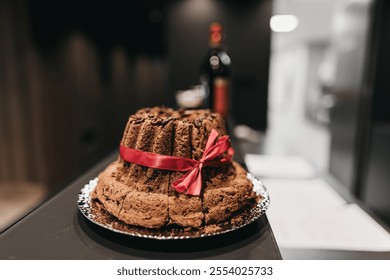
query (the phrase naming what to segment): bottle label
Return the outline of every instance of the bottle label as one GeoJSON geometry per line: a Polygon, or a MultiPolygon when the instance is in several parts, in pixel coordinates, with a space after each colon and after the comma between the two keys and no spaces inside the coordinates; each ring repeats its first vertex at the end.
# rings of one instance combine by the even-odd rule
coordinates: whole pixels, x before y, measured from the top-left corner
{"type": "Polygon", "coordinates": [[[214,81],[214,88],[213,109],[224,117],[228,117],[229,101],[229,80],[222,78],[216,78],[214,81]]]}

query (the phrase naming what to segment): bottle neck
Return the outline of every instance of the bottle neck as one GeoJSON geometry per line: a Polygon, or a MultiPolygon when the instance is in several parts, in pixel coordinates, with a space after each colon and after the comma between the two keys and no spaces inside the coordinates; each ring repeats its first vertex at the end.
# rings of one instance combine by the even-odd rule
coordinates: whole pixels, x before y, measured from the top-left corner
{"type": "Polygon", "coordinates": [[[223,45],[222,40],[218,41],[213,41],[215,40],[210,39],[209,43],[209,47],[212,49],[223,49],[223,45]]]}

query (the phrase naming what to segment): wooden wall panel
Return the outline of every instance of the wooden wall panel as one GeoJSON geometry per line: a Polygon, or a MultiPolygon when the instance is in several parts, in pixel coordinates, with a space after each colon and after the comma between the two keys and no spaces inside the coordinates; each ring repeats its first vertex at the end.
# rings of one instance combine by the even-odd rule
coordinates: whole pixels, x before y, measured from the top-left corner
{"type": "Polygon", "coordinates": [[[139,57],[129,54],[129,50],[119,45],[111,50],[102,52],[93,40],[84,34],[76,31],[66,33],[51,45],[37,44],[34,39],[29,13],[28,1],[0,1],[0,181],[29,181],[44,184],[50,192],[56,192],[65,184],[94,164],[105,155],[117,148],[129,115],[142,106],[163,105],[167,99],[165,95],[166,68],[163,62],[144,56],[139,57]]]}
{"type": "Polygon", "coordinates": [[[33,151],[40,145],[35,137],[34,122],[40,122],[35,117],[31,102],[36,100],[28,82],[29,73],[27,65],[31,54],[26,27],[25,15],[22,1],[1,1],[0,6],[0,107],[0,152],[1,156],[0,167],[0,178],[6,180],[42,180],[42,175],[37,164],[29,164],[29,162],[39,163],[39,155],[33,151]]]}

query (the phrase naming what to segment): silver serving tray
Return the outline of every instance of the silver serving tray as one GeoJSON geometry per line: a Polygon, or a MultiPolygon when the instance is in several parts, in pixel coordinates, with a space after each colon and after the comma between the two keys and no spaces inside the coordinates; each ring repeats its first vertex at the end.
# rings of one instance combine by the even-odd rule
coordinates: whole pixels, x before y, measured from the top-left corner
{"type": "Polygon", "coordinates": [[[140,227],[126,225],[107,212],[101,210],[97,211],[97,206],[93,207],[95,202],[91,199],[91,193],[95,188],[98,182],[98,178],[93,179],[81,189],[78,198],[78,206],[80,211],[88,220],[97,225],[111,231],[122,234],[131,236],[161,240],[184,239],[198,238],[218,235],[233,231],[243,227],[253,222],[259,218],[265,213],[269,206],[270,202],[269,194],[265,186],[251,174],[247,172],[247,177],[251,180],[254,186],[254,191],[263,198],[251,208],[245,210],[238,214],[239,218],[235,220],[239,222],[232,223],[228,221],[217,225],[219,229],[217,231],[210,233],[205,232],[204,229],[190,230],[186,230],[177,226],[167,226],[166,228],[159,230],[148,229],[140,227]]]}

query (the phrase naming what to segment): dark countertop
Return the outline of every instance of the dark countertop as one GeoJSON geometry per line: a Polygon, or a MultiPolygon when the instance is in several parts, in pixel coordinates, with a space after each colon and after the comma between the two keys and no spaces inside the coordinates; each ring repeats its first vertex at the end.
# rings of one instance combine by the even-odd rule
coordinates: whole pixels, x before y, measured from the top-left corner
{"type": "Polygon", "coordinates": [[[120,234],[102,228],[90,222],[78,211],[77,202],[80,189],[117,157],[116,151],[98,163],[88,171],[61,191],[0,235],[0,259],[150,259],[281,259],[281,255],[277,245],[266,215],[264,215],[256,221],[238,230],[216,236],[186,240],[160,240],[144,239],[120,234]]]}

